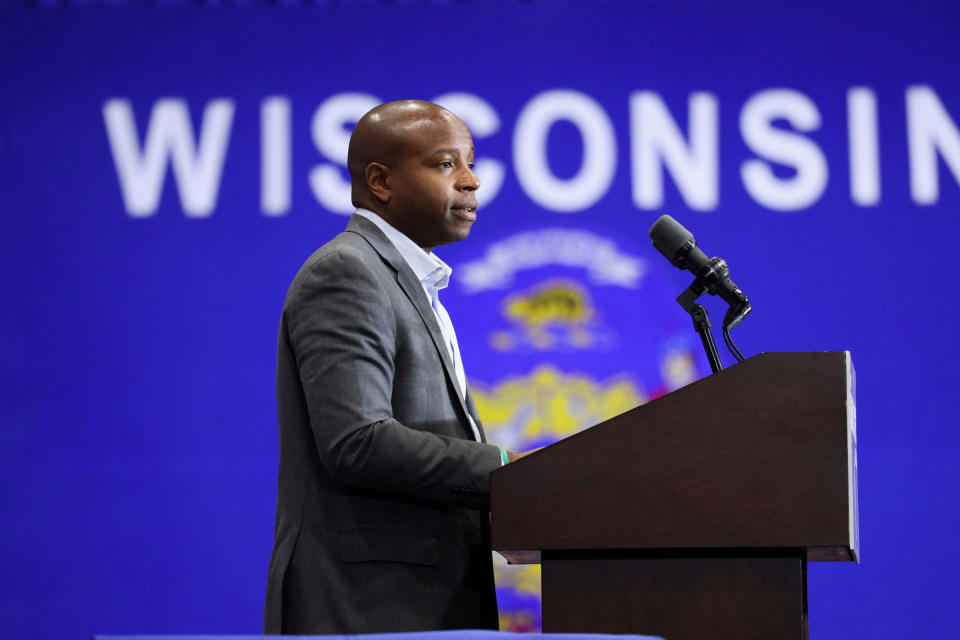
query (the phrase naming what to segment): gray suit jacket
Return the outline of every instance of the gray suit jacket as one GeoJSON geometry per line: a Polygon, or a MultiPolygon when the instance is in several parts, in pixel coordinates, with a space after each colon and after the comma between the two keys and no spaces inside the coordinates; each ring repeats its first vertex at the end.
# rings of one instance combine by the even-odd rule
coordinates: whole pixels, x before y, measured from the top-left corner
{"type": "Polygon", "coordinates": [[[489,539],[489,473],[501,465],[498,447],[474,441],[466,413],[483,429],[469,393],[462,399],[442,334],[419,281],[396,249],[373,223],[355,214],[345,231],[312,255],[296,275],[285,300],[279,336],[277,378],[280,455],[275,543],[269,566],[264,633],[344,634],[462,628],[498,628],[489,539]]]}

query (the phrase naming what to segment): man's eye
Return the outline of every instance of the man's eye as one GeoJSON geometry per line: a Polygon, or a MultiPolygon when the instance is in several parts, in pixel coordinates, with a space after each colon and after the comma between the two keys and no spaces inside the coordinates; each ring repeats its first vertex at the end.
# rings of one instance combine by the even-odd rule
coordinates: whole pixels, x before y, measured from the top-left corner
{"type": "Polygon", "coordinates": [[[475,163],[471,162],[467,164],[467,165],[470,170],[473,171],[475,167],[475,163]]]}
{"type": "Polygon", "coordinates": [[[441,161],[439,164],[440,167],[445,168],[451,168],[454,166],[452,161],[441,161]]]}

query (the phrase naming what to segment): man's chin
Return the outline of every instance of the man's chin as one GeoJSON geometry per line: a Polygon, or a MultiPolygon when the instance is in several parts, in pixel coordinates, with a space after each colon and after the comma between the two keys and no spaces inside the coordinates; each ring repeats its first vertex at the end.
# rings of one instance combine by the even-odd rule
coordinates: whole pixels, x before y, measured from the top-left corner
{"type": "Polygon", "coordinates": [[[448,228],[444,238],[438,239],[437,246],[445,244],[449,244],[461,241],[467,238],[472,228],[473,222],[471,221],[457,220],[458,224],[452,226],[448,228]]]}
{"type": "Polygon", "coordinates": [[[460,236],[458,240],[466,239],[469,235],[473,225],[475,221],[471,220],[472,221],[466,221],[466,224],[462,225],[460,231],[460,236]]]}

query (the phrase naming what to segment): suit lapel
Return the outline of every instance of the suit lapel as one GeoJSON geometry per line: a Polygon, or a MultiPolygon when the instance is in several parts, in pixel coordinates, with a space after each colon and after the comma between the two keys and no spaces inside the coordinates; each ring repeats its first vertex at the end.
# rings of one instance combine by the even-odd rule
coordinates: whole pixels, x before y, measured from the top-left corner
{"type": "Polygon", "coordinates": [[[481,442],[486,443],[487,441],[485,434],[474,399],[473,398],[469,385],[467,385],[466,398],[466,404],[477,427],[478,432],[481,438],[481,442]]]}
{"type": "MultiPolygon", "coordinates": [[[[429,334],[440,357],[448,384],[452,386],[464,415],[473,417],[467,402],[460,392],[455,370],[434,312],[423,291],[423,287],[406,261],[390,241],[374,223],[361,216],[355,214],[351,216],[346,230],[354,232],[362,236],[396,272],[397,282],[417,311],[429,334]]],[[[481,435],[481,440],[485,440],[479,421],[474,417],[481,435]]],[[[474,434],[466,423],[466,430],[472,439],[474,434]]]]}

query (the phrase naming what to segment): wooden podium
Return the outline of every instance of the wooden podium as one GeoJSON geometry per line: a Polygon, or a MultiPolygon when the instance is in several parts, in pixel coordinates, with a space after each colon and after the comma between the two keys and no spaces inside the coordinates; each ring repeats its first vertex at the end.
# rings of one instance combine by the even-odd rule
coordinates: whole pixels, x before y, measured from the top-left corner
{"type": "Polygon", "coordinates": [[[673,640],[807,639],[806,564],[808,560],[858,561],[858,527],[854,372],[848,352],[764,353],[588,429],[492,473],[492,546],[513,562],[542,563],[543,632],[647,633],[673,640]]]}

